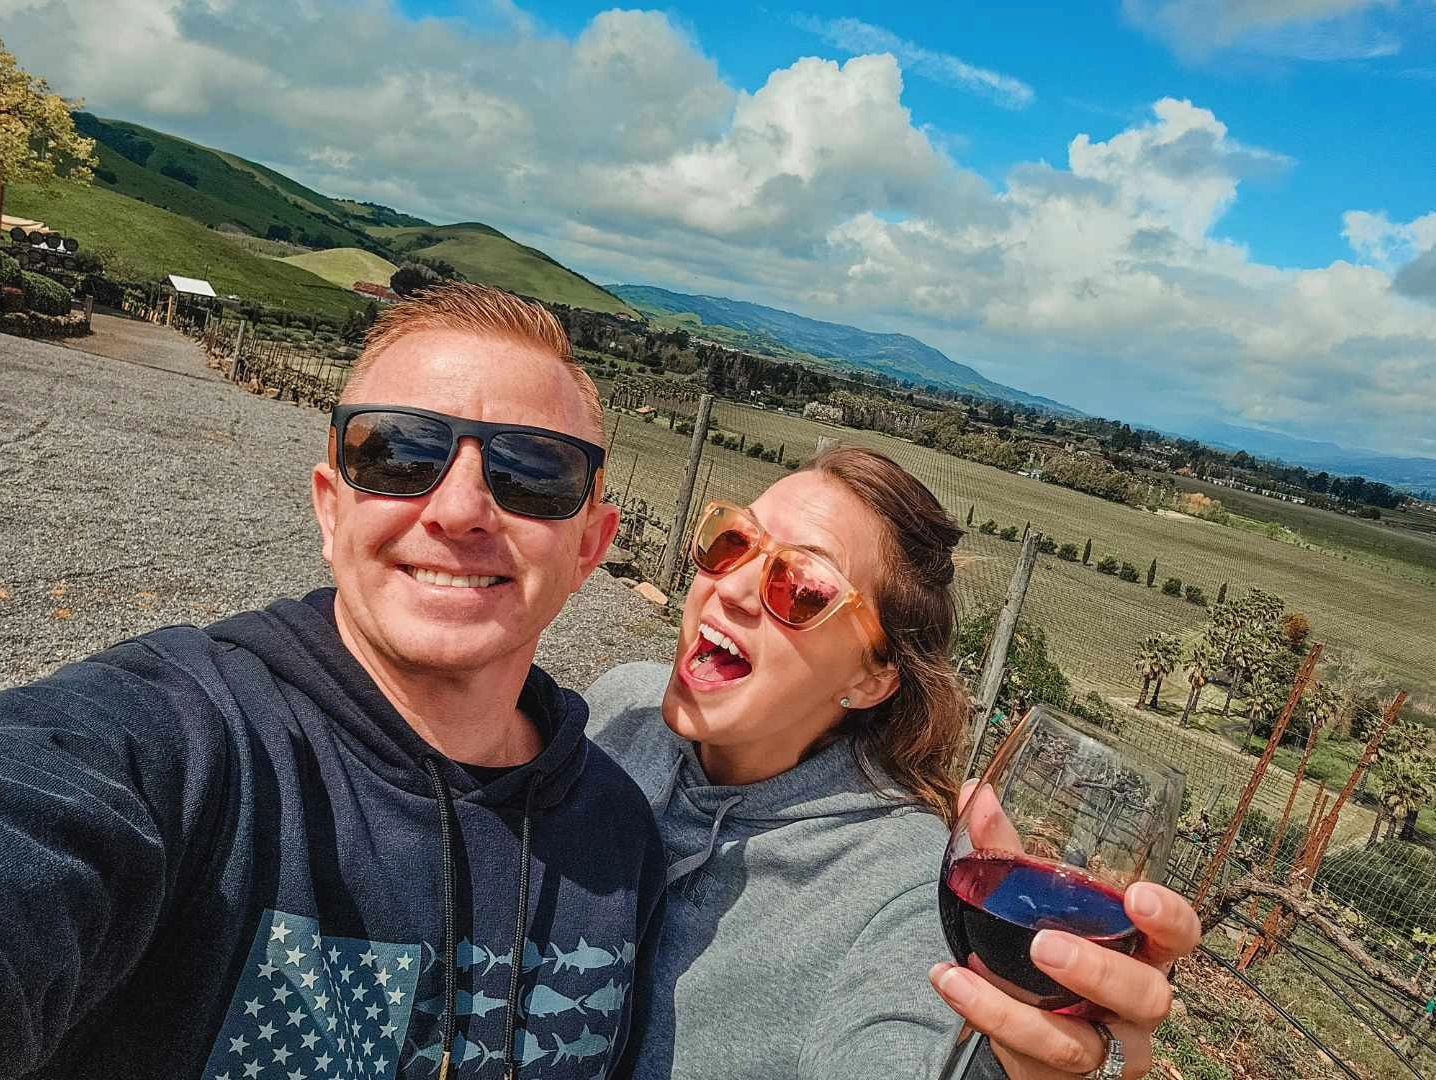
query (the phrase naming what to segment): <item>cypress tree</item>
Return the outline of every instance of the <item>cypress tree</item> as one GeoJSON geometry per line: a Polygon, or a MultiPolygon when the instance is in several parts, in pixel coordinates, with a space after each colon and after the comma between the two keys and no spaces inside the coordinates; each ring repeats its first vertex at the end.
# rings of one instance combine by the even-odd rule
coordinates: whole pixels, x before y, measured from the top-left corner
{"type": "Polygon", "coordinates": [[[1228,585],[1225,581],[1220,587],[1216,603],[1218,604],[1224,603],[1227,593],[1228,585]]]}
{"type": "Polygon", "coordinates": [[[972,528],[974,520],[975,504],[970,506],[967,514],[966,521],[968,528],[972,528]]]}
{"type": "Polygon", "coordinates": [[[1157,570],[1157,561],[1153,559],[1149,567],[1146,578],[1146,586],[1149,588],[1153,587],[1154,580],[1157,570]]]}
{"type": "Polygon", "coordinates": [[[1083,565],[1088,565],[1090,561],[1090,557],[1092,548],[1092,540],[1089,538],[1086,542],[1082,557],[1082,561],[1083,565]]]}

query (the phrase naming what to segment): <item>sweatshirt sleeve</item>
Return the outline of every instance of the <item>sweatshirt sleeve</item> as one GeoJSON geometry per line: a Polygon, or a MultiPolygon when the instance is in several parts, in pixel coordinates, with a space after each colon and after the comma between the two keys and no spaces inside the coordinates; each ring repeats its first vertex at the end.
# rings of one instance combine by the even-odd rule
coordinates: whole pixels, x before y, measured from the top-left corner
{"type": "MultiPolygon", "coordinates": [[[[201,813],[204,784],[184,760],[203,710],[214,707],[192,679],[140,643],[132,642],[68,668],[41,682],[0,692],[0,1079],[26,1075],[46,1061],[62,1038],[133,968],[150,943],[177,882],[188,825],[201,813]]],[[[208,755],[212,762],[220,756],[211,742],[208,755]]]]}
{"type": "MultiPolygon", "coordinates": [[[[937,1078],[961,1023],[932,988],[926,975],[933,964],[950,956],[935,909],[937,884],[935,880],[912,888],[892,899],[875,914],[836,969],[806,1041],[799,1068],[799,1080],[869,1080],[877,1076],[937,1078]]],[[[970,1076],[1003,1076],[999,1066],[995,1073],[970,1072],[970,1076]]]]}

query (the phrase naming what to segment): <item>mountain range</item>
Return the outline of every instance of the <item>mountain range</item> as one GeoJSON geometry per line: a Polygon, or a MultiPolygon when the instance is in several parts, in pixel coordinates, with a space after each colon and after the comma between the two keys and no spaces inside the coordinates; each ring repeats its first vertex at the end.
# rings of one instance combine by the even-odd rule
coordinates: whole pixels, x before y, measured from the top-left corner
{"type": "Polygon", "coordinates": [[[683,294],[652,286],[624,284],[605,288],[659,322],[690,327],[725,343],[775,355],[818,361],[825,366],[879,374],[1003,403],[1032,407],[1075,418],[1084,414],[1060,402],[998,383],[921,341],[906,334],[873,332],[848,325],[826,322],[750,302],[712,296],[683,294]],[[710,335],[714,329],[727,334],[710,335]]]}

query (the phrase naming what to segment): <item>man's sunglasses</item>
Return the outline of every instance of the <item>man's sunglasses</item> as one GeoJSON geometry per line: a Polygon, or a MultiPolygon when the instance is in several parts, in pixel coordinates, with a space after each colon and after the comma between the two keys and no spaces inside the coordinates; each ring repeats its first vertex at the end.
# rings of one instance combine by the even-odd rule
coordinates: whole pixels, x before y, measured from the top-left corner
{"type": "Polygon", "coordinates": [[[461,438],[472,437],[481,443],[484,480],[496,503],[504,510],[525,517],[556,520],[576,516],[590,494],[605,457],[604,448],[572,436],[542,428],[477,421],[405,406],[361,404],[336,406],[331,417],[330,457],[349,486],[370,494],[393,497],[420,497],[437,489],[455,459],[461,438]]]}
{"type": "Polygon", "coordinates": [[[762,554],[766,555],[758,592],[762,606],[771,616],[792,629],[807,630],[822,624],[845,607],[851,611],[878,658],[886,656],[889,642],[872,607],[829,560],[807,549],[778,542],[768,534],[749,511],[727,503],[716,501],[708,503],[698,521],[691,548],[692,559],[700,570],[712,576],[724,576],[762,554]]]}

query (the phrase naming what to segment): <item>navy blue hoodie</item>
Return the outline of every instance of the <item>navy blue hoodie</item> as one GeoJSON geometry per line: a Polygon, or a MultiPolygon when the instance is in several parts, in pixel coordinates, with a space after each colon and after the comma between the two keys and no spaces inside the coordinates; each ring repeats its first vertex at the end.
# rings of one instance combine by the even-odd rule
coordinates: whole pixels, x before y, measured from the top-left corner
{"type": "Polygon", "coordinates": [[[584,736],[584,702],[534,667],[518,704],[540,730],[545,748],[535,760],[484,783],[422,742],[350,654],[334,629],[332,589],[209,626],[169,628],[126,642],[36,683],[0,693],[0,1077],[159,1078],[234,1080],[435,1077],[447,1044],[453,1076],[502,1078],[512,1060],[519,1076],[591,1079],[610,1075],[627,1037],[634,972],[655,936],[664,854],[646,802],[634,783],[584,736]]]}

